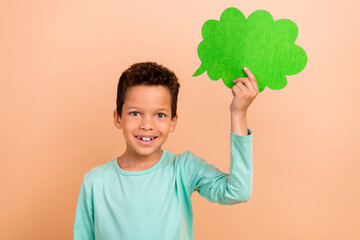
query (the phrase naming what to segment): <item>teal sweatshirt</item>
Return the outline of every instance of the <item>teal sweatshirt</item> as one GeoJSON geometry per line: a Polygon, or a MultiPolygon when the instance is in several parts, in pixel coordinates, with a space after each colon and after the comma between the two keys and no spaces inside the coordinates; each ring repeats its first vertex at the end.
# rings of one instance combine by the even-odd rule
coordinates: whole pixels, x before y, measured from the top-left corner
{"type": "Polygon", "coordinates": [[[211,202],[215,202],[224,205],[231,205],[248,201],[252,193],[253,172],[252,149],[252,131],[248,129],[248,136],[242,136],[230,131],[230,163],[229,174],[225,173],[189,151],[178,155],[162,149],[162,155],[158,162],[149,169],[138,171],[127,171],[119,167],[116,158],[103,165],[97,166],[85,174],[82,183],[76,209],[73,235],[75,240],[193,240],[193,217],[191,199],[191,195],[195,191],[211,202]]]}

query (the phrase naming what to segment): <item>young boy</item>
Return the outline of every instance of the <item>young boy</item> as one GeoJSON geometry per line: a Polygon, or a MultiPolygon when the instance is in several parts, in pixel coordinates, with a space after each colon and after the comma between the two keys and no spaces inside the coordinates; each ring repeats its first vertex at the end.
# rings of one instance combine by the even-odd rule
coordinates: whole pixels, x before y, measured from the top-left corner
{"type": "Polygon", "coordinates": [[[252,131],[247,128],[246,113],[249,106],[258,93],[258,88],[255,78],[251,72],[245,68],[248,78],[239,78],[233,81],[237,84],[231,89],[234,97],[230,106],[231,114],[231,121],[230,142],[231,146],[230,163],[230,174],[223,173],[219,169],[196,156],[191,151],[186,151],[181,154],[176,154],[161,149],[167,138],[169,133],[175,130],[178,117],[176,111],[178,91],[180,86],[177,78],[173,72],[162,66],[151,62],[133,64],[129,69],[125,70],[119,80],[117,92],[117,107],[114,111],[114,123],[117,128],[122,129],[126,144],[126,149],[122,155],[103,165],[97,166],[86,173],[83,180],[77,205],[74,228],[74,240],[81,240],[99,239],[104,240],[193,240],[193,224],[191,198],[192,192],[197,191],[202,196],[210,201],[225,205],[231,205],[248,201],[252,193],[252,131]]]}

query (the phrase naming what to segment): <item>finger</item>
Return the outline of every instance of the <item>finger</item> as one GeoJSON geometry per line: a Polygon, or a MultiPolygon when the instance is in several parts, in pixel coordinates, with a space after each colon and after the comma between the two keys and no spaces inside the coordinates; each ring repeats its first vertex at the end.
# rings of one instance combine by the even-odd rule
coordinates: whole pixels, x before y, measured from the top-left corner
{"type": "Polygon", "coordinates": [[[246,79],[248,77],[239,77],[241,78],[237,78],[232,81],[235,83],[236,83],[243,79],[246,79]]]}
{"type": "Polygon", "coordinates": [[[256,86],[255,87],[253,83],[249,78],[245,78],[241,81],[245,81],[244,82],[246,85],[249,91],[252,95],[256,95],[258,94],[258,90],[256,86]]]}
{"type": "Polygon", "coordinates": [[[256,94],[257,92],[256,88],[257,88],[253,81],[251,79],[247,78],[245,78],[244,81],[247,81],[247,85],[249,90],[251,91],[249,92],[256,94]]]}
{"type": "Polygon", "coordinates": [[[244,83],[244,79],[239,78],[237,83],[234,86],[234,88],[238,88],[239,89],[239,93],[241,94],[249,92],[248,88],[247,87],[245,81],[244,83]]]}
{"type": "Polygon", "coordinates": [[[254,88],[257,93],[259,92],[258,87],[258,85],[255,77],[251,71],[247,68],[245,66],[244,71],[247,75],[251,81],[254,86],[254,88]]]}
{"type": "Polygon", "coordinates": [[[246,77],[240,77],[242,78],[238,78],[233,81],[235,84],[239,84],[240,81],[244,86],[246,86],[248,89],[251,85],[249,84],[252,84],[248,78],[246,77]]]}
{"type": "Polygon", "coordinates": [[[244,68],[244,71],[250,71],[250,73],[248,73],[244,72],[248,75],[248,78],[247,78],[249,82],[250,83],[248,88],[250,89],[251,93],[255,94],[259,93],[258,92],[257,88],[258,89],[257,85],[256,80],[254,76],[251,72],[251,71],[246,68],[244,68]],[[251,80],[253,79],[255,79],[255,80],[251,80]],[[251,83],[251,88],[250,86],[251,83]],[[251,76],[251,79],[250,78],[251,76]]]}
{"type": "Polygon", "coordinates": [[[245,78],[247,77],[243,77],[241,78],[235,79],[236,85],[239,85],[239,88],[241,84],[242,85],[246,87],[246,90],[254,95],[256,94],[256,91],[254,86],[250,80],[251,79],[245,78]]]}
{"type": "Polygon", "coordinates": [[[249,87],[247,86],[246,85],[246,84],[244,80],[248,78],[245,77],[241,77],[243,78],[238,78],[234,80],[233,79],[233,83],[236,84],[234,85],[241,84],[244,86],[249,87]]]}
{"type": "Polygon", "coordinates": [[[233,96],[237,96],[241,94],[241,91],[239,87],[235,85],[234,85],[231,90],[232,90],[232,92],[233,96]]]}

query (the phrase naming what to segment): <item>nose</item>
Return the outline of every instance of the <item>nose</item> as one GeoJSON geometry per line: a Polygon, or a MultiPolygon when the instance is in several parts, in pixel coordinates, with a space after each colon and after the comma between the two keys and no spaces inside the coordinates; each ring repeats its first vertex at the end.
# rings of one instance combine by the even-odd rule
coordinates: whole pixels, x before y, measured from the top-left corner
{"type": "Polygon", "coordinates": [[[141,121],[140,125],[140,129],[145,130],[153,130],[154,128],[154,120],[150,117],[152,116],[144,116],[141,121]]]}

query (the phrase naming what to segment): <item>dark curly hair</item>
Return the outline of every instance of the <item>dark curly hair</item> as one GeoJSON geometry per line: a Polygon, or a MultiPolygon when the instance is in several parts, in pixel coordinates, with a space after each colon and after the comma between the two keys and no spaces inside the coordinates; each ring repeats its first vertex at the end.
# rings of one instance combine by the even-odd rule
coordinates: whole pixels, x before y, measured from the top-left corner
{"type": "Polygon", "coordinates": [[[178,79],[174,73],[168,69],[154,62],[144,62],[138,63],[132,65],[127,69],[121,75],[118,83],[116,105],[116,111],[121,118],[122,108],[125,101],[125,96],[126,90],[130,87],[140,85],[161,85],[169,89],[171,97],[171,118],[176,117],[177,107],[177,101],[180,84],[179,85],[178,79]]]}

